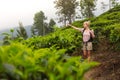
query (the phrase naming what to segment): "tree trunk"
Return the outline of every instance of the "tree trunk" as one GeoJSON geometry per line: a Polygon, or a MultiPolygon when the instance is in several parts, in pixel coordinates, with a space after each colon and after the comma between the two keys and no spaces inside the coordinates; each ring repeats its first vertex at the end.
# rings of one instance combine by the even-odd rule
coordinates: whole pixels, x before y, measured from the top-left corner
{"type": "Polygon", "coordinates": [[[72,19],[71,14],[68,19],[69,19],[69,24],[73,23],[72,22],[72,19]]]}
{"type": "Polygon", "coordinates": [[[66,26],[66,15],[64,18],[64,26],[66,26]]]}

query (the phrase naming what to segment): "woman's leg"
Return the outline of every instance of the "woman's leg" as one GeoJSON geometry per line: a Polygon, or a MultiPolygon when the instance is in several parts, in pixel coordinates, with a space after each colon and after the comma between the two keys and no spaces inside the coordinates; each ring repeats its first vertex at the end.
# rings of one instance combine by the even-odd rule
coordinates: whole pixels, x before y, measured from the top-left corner
{"type": "Polygon", "coordinates": [[[92,42],[88,42],[87,47],[87,52],[88,62],[92,61],[91,60],[91,56],[92,46],[92,42]]]}
{"type": "Polygon", "coordinates": [[[87,48],[86,43],[83,43],[83,58],[86,59],[87,57],[87,48]]]}
{"type": "Polygon", "coordinates": [[[87,56],[87,51],[85,50],[83,50],[83,56],[86,60],[87,56]]]}
{"type": "Polygon", "coordinates": [[[91,58],[91,50],[88,50],[87,52],[88,62],[90,62],[91,58]]]}

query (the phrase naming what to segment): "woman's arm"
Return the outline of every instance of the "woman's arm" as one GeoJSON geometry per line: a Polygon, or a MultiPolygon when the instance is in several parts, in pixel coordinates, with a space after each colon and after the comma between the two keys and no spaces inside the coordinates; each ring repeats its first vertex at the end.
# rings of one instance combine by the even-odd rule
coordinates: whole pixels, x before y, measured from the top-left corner
{"type": "Polygon", "coordinates": [[[82,31],[82,28],[78,28],[70,24],[67,25],[69,26],[76,30],[81,31],[82,31]]]}

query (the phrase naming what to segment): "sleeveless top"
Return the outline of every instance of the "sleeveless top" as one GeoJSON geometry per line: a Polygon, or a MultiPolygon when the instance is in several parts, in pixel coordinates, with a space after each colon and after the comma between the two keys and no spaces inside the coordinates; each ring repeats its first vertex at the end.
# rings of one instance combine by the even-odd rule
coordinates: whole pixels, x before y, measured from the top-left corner
{"type": "Polygon", "coordinates": [[[90,32],[91,31],[87,31],[83,29],[85,28],[81,28],[80,31],[82,32],[83,36],[83,42],[88,42],[90,39],[90,35],[91,37],[90,32]]]}

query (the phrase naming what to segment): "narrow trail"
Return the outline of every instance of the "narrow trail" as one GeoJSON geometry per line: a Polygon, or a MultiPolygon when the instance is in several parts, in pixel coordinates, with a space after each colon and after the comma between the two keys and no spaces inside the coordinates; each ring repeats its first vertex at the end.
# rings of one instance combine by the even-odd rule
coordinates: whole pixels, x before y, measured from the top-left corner
{"type": "Polygon", "coordinates": [[[103,42],[99,44],[101,45],[98,46],[99,51],[98,49],[96,52],[93,52],[92,57],[92,61],[96,61],[100,63],[100,65],[94,68],[89,71],[84,75],[85,79],[86,80],[120,80],[120,52],[116,52],[112,51],[109,50],[110,46],[109,48],[109,43],[108,43],[104,41],[104,44],[103,42]]]}
{"type": "Polygon", "coordinates": [[[94,68],[89,71],[84,75],[85,79],[86,80],[120,80],[120,53],[116,52],[116,53],[109,52],[106,52],[102,53],[95,54],[92,56],[92,60],[95,61],[102,63],[97,67],[94,68]]]}
{"type": "MultiPolygon", "coordinates": [[[[84,76],[84,80],[120,80],[120,54],[119,50],[118,52],[111,51],[110,48],[111,47],[107,41],[105,40],[100,42],[98,46],[94,46],[96,47],[96,50],[92,52],[91,57],[92,57],[92,61],[96,61],[100,63],[100,65],[93,68],[87,72],[86,72],[84,76]]],[[[73,55],[78,56],[82,55],[79,53],[82,53],[80,49],[79,48],[77,49],[76,50],[73,55]]]]}

